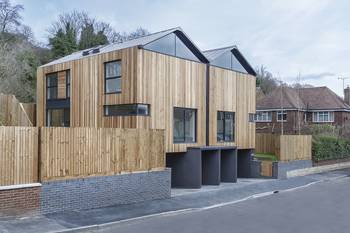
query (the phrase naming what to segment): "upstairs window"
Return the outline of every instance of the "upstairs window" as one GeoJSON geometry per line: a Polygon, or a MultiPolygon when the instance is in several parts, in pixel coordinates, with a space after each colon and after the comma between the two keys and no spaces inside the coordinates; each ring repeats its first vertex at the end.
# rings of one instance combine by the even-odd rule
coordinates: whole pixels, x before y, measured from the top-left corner
{"type": "Polygon", "coordinates": [[[144,46],[145,49],[161,53],[186,59],[196,61],[200,61],[198,58],[188,47],[175,33],[170,33],[172,34],[167,35],[144,46]]]}
{"type": "Polygon", "coordinates": [[[270,112],[257,112],[255,116],[256,116],[256,117],[255,121],[258,122],[271,122],[272,120],[272,113],[270,112]]]}
{"type": "Polygon", "coordinates": [[[218,111],[217,116],[217,141],[220,142],[233,142],[234,140],[234,129],[235,119],[234,121],[235,116],[234,112],[228,112],[218,111]]]}
{"type": "Polygon", "coordinates": [[[313,122],[334,122],[334,112],[324,111],[320,112],[313,112],[313,122]]]}
{"type": "Polygon", "coordinates": [[[105,116],[130,116],[137,115],[148,116],[149,114],[149,105],[147,104],[121,104],[119,105],[108,105],[104,106],[105,114],[105,116]]]}
{"type": "Polygon", "coordinates": [[[230,51],[226,51],[228,52],[225,52],[214,60],[212,62],[213,65],[220,67],[237,71],[244,73],[248,73],[247,72],[245,69],[237,59],[234,54],[230,51]]]}
{"type": "Polygon", "coordinates": [[[283,122],[281,121],[286,122],[287,120],[287,112],[285,111],[281,112],[283,111],[278,111],[277,114],[277,121],[279,122],[283,122]]]}
{"type": "Polygon", "coordinates": [[[173,139],[174,143],[195,143],[196,141],[196,109],[180,108],[175,107],[174,110],[174,122],[173,135],[173,139]]]}
{"type": "Polygon", "coordinates": [[[57,99],[58,91],[58,74],[57,72],[55,73],[48,74],[46,77],[48,79],[46,80],[47,86],[47,100],[50,100],[57,99]]]}
{"type": "Polygon", "coordinates": [[[121,92],[121,61],[111,61],[113,62],[109,62],[105,63],[105,92],[106,94],[119,93],[121,92]]]}
{"type": "Polygon", "coordinates": [[[66,98],[70,98],[70,78],[71,80],[70,74],[70,70],[67,70],[66,73],[66,98]]]}

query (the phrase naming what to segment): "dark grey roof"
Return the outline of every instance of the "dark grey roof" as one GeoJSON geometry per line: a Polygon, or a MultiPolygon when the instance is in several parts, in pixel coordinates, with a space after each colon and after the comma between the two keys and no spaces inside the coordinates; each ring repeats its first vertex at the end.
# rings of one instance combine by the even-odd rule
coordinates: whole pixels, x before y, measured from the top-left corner
{"type": "Polygon", "coordinates": [[[180,27],[170,29],[154,33],[134,39],[130,40],[120,43],[115,43],[107,45],[102,46],[98,46],[100,52],[96,54],[92,54],[84,56],[82,55],[83,51],[88,51],[92,49],[92,48],[80,51],[78,51],[66,56],[53,61],[47,64],[42,66],[48,66],[65,62],[79,59],[83,57],[87,57],[118,50],[138,46],[143,46],[147,44],[163,37],[171,33],[176,33],[184,42],[195,54],[199,56],[198,58],[203,62],[207,63],[208,62],[207,58],[203,55],[202,51],[193,43],[180,27]]]}
{"type": "Polygon", "coordinates": [[[244,68],[249,74],[256,76],[256,72],[244,57],[238,49],[237,46],[233,45],[234,46],[231,46],[220,48],[203,51],[203,54],[208,58],[209,62],[212,62],[213,61],[221,55],[225,53],[226,52],[231,51],[244,68]]]}

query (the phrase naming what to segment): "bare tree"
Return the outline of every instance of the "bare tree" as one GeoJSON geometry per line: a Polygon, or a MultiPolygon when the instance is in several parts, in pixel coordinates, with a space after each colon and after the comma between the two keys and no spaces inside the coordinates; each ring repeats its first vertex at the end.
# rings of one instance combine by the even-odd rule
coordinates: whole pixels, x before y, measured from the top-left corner
{"type": "Polygon", "coordinates": [[[0,21],[1,33],[7,32],[12,30],[18,26],[21,25],[22,16],[20,15],[20,11],[24,10],[23,5],[17,4],[13,6],[11,4],[8,0],[0,0],[0,21]]]}

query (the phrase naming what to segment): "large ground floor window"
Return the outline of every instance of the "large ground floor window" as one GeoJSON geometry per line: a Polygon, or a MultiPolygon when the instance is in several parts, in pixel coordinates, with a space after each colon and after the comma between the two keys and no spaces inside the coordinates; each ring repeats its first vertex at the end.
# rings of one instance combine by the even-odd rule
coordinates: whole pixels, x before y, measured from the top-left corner
{"type": "Polygon", "coordinates": [[[47,112],[47,126],[50,127],[69,127],[70,125],[70,109],[68,108],[59,108],[57,109],[48,109],[47,112]]]}
{"type": "Polygon", "coordinates": [[[196,110],[194,109],[182,108],[175,107],[174,110],[174,124],[173,135],[173,139],[175,143],[192,143],[196,142],[196,110]]]}
{"type": "Polygon", "coordinates": [[[220,142],[233,142],[234,140],[234,134],[235,114],[234,112],[230,112],[218,111],[217,114],[217,141],[220,142]]]}
{"type": "Polygon", "coordinates": [[[327,111],[324,111],[320,112],[313,112],[313,122],[334,122],[334,112],[327,111]]]}

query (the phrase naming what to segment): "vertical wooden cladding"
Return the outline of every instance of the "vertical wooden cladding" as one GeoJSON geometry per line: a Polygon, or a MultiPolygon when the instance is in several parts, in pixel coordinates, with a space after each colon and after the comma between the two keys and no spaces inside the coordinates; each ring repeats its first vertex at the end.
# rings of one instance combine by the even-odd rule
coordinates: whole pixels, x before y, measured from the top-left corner
{"type": "Polygon", "coordinates": [[[137,120],[138,127],[142,127],[160,129],[165,129],[166,148],[166,152],[182,152],[187,151],[187,147],[199,145],[201,146],[205,145],[205,137],[206,105],[205,101],[206,71],[206,65],[201,63],[191,61],[165,55],[145,50],[139,50],[137,78],[137,103],[150,103],[151,112],[149,117],[138,117],[137,120]],[[192,108],[197,110],[197,116],[196,143],[187,144],[185,143],[173,144],[173,115],[174,107],[192,108]]]}
{"type": "Polygon", "coordinates": [[[32,127],[0,127],[0,186],[5,185],[11,185],[20,184],[33,183],[38,181],[38,128],[32,127]]]}
{"type": "Polygon", "coordinates": [[[66,128],[62,127],[54,128],[50,127],[48,128],[44,127],[40,129],[40,142],[41,162],[40,160],[41,180],[43,181],[81,177],[107,175],[119,174],[125,172],[146,171],[153,170],[164,169],[165,165],[164,146],[164,130],[126,129],[100,128],[66,128]]]}
{"type": "Polygon", "coordinates": [[[70,120],[72,127],[122,127],[126,128],[135,127],[136,118],[132,117],[113,117],[109,118],[103,116],[103,105],[110,104],[135,103],[136,98],[135,94],[136,88],[136,62],[137,48],[129,48],[111,52],[99,54],[75,60],[49,66],[39,67],[37,74],[37,122],[38,126],[44,126],[46,119],[46,74],[54,72],[58,72],[66,70],[70,70],[71,73],[70,120]],[[104,63],[110,61],[121,60],[122,64],[122,93],[104,95],[104,63]]]}
{"type": "Polygon", "coordinates": [[[35,105],[30,103],[20,103],[17,98],[13,95],[10,95],[0,94],[0,125],[11,126],[31,126],[35,125],[35,122],[33,118],[35,114],[35,105]]]}
{"type": "Polygon", "coordinates": [[[270,153],[275,154],[280,161],[306,160],[312,160],[312,135],[282,135],[263,133],[257,133],[256,136],[256,152],[261,153],[270,153]]]}
{"type": "Polygon", "coordinates": [[[255,123],[249,121],[249,113],[255,113],[255,77],[251,75],[237,72],[217,67],[210,66],[210,71],[209,84],[210,88],[209,99],[209,144],[213,146],[215,145],[220,146],[232,146],[236,145],[239,149],[249,149],[255,147],[255,123]],[[235,142],[217,142],[217,111],[224,111],[235,112],[235,142]]]}
{"type": "Polygon", "coordinates": [[[249,122],[249,113],[255,113],[256,105],[255,93],[256,87],[256,78],[250,75],[241,73],[237,73],[237,89],[236,93],[237,95],[236,99],[237,103],[236,122],[236,143],[238,148],[243,149],[251,148],[255,148],[255,122],[249,122]]]}
{"type": "MultiPolygon", "coordinates": [[[[210,66],[209,83],[209,141],[209,145],[214,146],[232,146],[236,145],[235,142],[217,142],[217,111],[223,111],[234,112],[237,114],[236,92],[237,82],[237,73],[230,70],[212,66],[210,66]]],[[[235,140],[237,137],[237,132],[235,132],[235,140]]]]}

